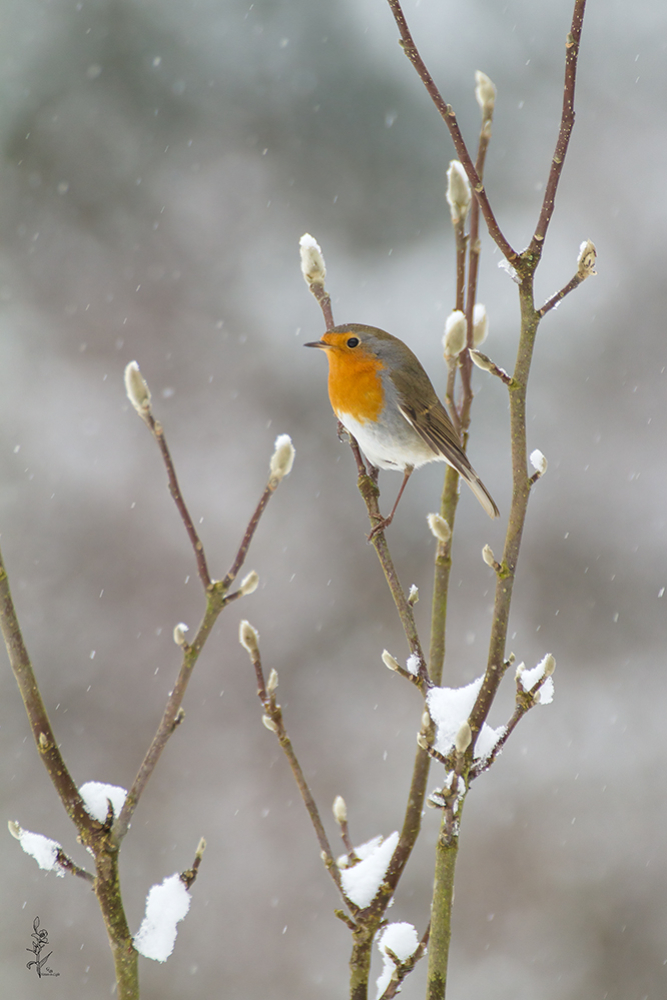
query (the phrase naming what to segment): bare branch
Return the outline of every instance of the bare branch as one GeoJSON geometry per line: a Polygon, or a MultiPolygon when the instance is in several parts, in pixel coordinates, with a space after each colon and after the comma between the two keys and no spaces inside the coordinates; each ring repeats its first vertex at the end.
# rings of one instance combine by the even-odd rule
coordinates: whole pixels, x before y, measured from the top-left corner
{"type": "Polygon", "coordinates": [[[524,256],[536,257],[535,264],[541,255],[543,244],[554,209],[556,194],[575,119],[574,105],[576,77],[581,35],[586,4],[586,0],[575,0],[572,22],[566,41],[565,75],[563,103],[559,133],[544,196],[542,207],[534,235],[524,256]]]}
{"type": "Polygon", "coordinates": [[[81,833],[94,833],[99,827],[86,810],[76,785],[71,777],[56,741],[23,638],[10,591],[9,582],[3,559],[0,552],[0,626],[13,672],[20,692],[39,754],[68,815],[81,833]]]}
{"type": "Polygon", "coordinates": [[[199,576],[204,588],[208,589],[211,585],[211,580],[208,570],[204,549],[182,495],[169,449],[167,445],[162,426],[149,412],[144,419],[158,444],[161,452],[168,476],[170,494],[173,498],[187,532],[195,554],[199,576]]]}
{"type": "Polygon", "coordinates": [[[399,0],[387,0],[391,9],[401,36],[401,46],[414,67],[449,131],[458,157],[466,172],[475,196],[478,201],[490,235],[508,261],[515,263],[520,257],[505,238],[493,213],[484,188],[459,129],[454,111],[444,100],[423,61],[414,42],[401,7],[399,0]]]}
{"type": "Polygon", "coordinates": [[[56,850],[56,859],[58,864],[64,869],[70,873],[91,883],[95,883],[95,876],[91,873],[75,864],[64,852],[61,847],[56,850]]]}
{"type": "Polygon", "coordinates": [[[241,640],[249,655],[256,673],[258,696],[264,709],[267,728],[274,732],[286,757],[314,829],[320,848],[323,862],[345,902],[354,912],[356,908],[346,898],[343,892],[340,873],[323,826],[317,805],[313,797],[285,727],[281,709],[275,699],[275,687],[272,693],[268,691],[264,676],[259,648],[256,642],[246,642],[241,640]]]}
{"type": "Polygon", "coordinates": [[[387,987],[380,997],[380,1000],[391,1000],[397,995],[404,980],[426,953],[430,931],[430,922],[414,954],[402,963],[392,953],[392,957],[396,964],[396,968],[391,980],[387,987]]]}

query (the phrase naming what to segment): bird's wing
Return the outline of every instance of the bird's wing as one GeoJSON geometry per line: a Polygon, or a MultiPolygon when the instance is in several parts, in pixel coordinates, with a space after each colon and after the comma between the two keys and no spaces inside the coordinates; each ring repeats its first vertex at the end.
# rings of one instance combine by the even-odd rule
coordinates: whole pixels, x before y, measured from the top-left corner
{"type": "Polygon", "coordinates": [[[443,405],[434,393],[434,399],[426,406],[417,408],[406,401],[403,395],[398,405],[401,414],[436,454],[442,455],[445,459],[462,477],[468,484],[487,513],[492,518],[499,516],[499,511],[489,492],[472,466],[460,445],[457,433],[443,405]]]}

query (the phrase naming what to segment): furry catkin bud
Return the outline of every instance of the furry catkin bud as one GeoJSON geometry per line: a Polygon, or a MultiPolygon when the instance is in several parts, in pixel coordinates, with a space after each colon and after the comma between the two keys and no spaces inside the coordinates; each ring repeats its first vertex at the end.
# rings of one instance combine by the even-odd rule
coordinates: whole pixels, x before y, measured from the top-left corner
{"type": "Polygon", "coordinates": [[[496,560],[493,551],[488,543],[482,548],[482,557],[485,563],[490,567],[495,568],[496,564],[496,560]]]}
{"type": "Polygon", "coordinates": [[[437,513],[431,513],[427,515],[427,523],[433,535],[440,543],[447,544],[451,538],[451,529],[446,519],[437,513]]]}
{"type": "Polygon", "coordinates": [[[556,660],[552,654],[546,654],[542,662],[543,670],[543,676],[548,677],[554,673],[556,665],[556,660]]]}
{"type": "Polygon", "coordinates": [[[430,747],[429,741],[424,734],[420,732],[417,736],[417,743],[420,748],[425,751],[428,751],[430,747]]]}
{"type": "Polygon", "coordinates": [[[494,370],[493,362],[484,354],[478,350],[470,349],[469,354],[472,360],[476,366],[483,370],[490,372],[494,370]]]}
{"type": "Polygon", "coordinates": [[[273,453],[270,464],[270,476],[272,483],[278,484],[286,475],[289,475],[293,465],[295,454],[295,450],[289,435],[285,434],[281,434],[276,439],[273,453]]]}
{"type": "Polygon", "coordinates": [[[419,591],[416,585],[412,584],[409,589],[408,602],[410,606],[414,606],[418,602],[419,598],[419,591]]]}
{"type": "Polygon", "coordinates": [[[337,795],[333,803],[333,812],[336,822],[341,825],[347,822],[347,809],[345,801],[342,796],[337,795]]]}
{"type": "Polygon", "coordinates": [[[245,576],[240,585],[239,591],[242,596],[246,596],[254,593],[258,586],[259,582],[259,577],[256,571],[253,570],[245,576]]]}
{"type": "Polygon", "coordinates": [[[461,725],[457,733],[455,740],[455,749],[459,754],[463,754],[468,748],[472,740],[472,731],[468,721],[466,720],[461,725]]]}
{"type": "Polygon", "coordinates": [[[175,626],[173,633],[173,637],[174,641],[177,645],[182,647],[186,645],[185,633],[189,630],[187,625],[184,623],[180,623],[175,626]]]}
{"type": "Polygon", "coordinates": [[[267,692],[270,696],[274,694],[278,687],[279,679],[278,673],[273,667],[269,674],[267,685],[267,692]]]}
{"type": "Polygon", "coordinates": [[[20,825],[17,821],[8,820],[8,829],[10,833],[15,839],[20,840],[21,836],[22,829],[20,825]]]}
{"type": "Polygon", "coordinates": [[[320,247],[313,237],[306,232],[300,239],[300,248],[301,268],[304,279],[309,286],[316,284],[323,286],[326,278],[326,268],[324,259],[320,247]]]}
{"type": "Polygon", "coordinates": [[[205,850],[207,846],[207,843],[204,837],[201,837],[197,847],[195,857],[201,859],[205,850]]]}
{"type": "Polygon", "coordinates": [[[397,671],[400,669],[400,665],[398,661],[385,649],[382,654],[382,660],[385,666],[389,669],[393,671],[397,671]]]}
{"type": "Polygon", "coordinates": [[[595,267],[595,263],[597,254],[595,246],[591,240],[586,240],[580,246],[580,250],[577,262],[577,273],[580,278],[583,279],[596,274],[595,267]]]}
{"type": "Polygon", "coordinates": [[[150,411],[150,405],[151,395],[147,384],[141,373],[138,365],[136,361],[132,361],[126,366],[124,374],[125,387],[128,398],[135,409],[144,418],[150,411]]]}
{"type": "Polygon", "coordinates": [[[540,476],[544,475],[547,469],[547,460],[543,454],[539,449],[535,449],[530,455],[530,462],[533,467],[540,476]]]}
{"type": "Polygon", "coordinates": [[[452,160],[447,171],[448,184],[446,197],[450,208],[451,217],[454,224],[465,221],[469,209],[471,198],[471,191],[469,182],[462,164],[456,160],[452,160]]]}
{"type": "Polygon", "coordinates": [[[484,120],[490,119],[493,114],[496,96],[496,87],[488,76],[481,71],[476,71],[475,76],[476,85],[475,90],[475,96],[484,120]]]}
{"type": "Polygon", "coordinates": [[[270,731],[275,733],[279,730],[276,724],[269,715],[262,715],[262,721],[263,725],[270,731]]]}
{"type": "Polygon", "coordinates": [[[445,323],[445,329],[442,341],[445,355],[450,357],[457,356],[465,346],[467,333],[467,328],[465,314],[460,310],[455,310],[450,313],[445,323]]]}
{"type": "Polygon", "coordinates": [[[241,620],[239,628],[239,642],[247,651],[251,655],[258,653],[258,633],[254,627],[246,620],[241,620]]]}
{"type": "Polygon", "coordinates": [[[474,305],[473,314],[473,344],[475,348],[479,347],[485,340],[488,334],[488,318],[486,308],[483,304],[479,303],[474,305]]]}

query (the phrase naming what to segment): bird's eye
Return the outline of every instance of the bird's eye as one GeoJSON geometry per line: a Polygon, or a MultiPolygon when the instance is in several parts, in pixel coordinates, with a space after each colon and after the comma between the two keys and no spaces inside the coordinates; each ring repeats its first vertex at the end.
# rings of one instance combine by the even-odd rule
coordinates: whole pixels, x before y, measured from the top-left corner
{"type": "Polygon", "coordinates": [[[356,348],[360,342],[359,338],[353,336],[348,339],[346,343],[349,348],[356,348]]]}

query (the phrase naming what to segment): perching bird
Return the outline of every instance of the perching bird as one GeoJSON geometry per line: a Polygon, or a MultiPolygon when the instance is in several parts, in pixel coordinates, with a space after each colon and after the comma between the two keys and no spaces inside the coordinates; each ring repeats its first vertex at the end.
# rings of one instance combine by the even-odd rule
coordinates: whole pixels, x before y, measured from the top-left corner
{"type": "Polygon", "coordinates": [[[337,326],[326,332],[321,340],[303,345],[325,350],[329,365],[328,391],[332,407],[340,422],[357,441],[369,461],[377,468],[398,470],[404,473],[403,482],[391,513],[371,534],[390,524],[408,480],[414,469],[433,461],[445,461],[461,475],[491,518],[500,516],[497,506],[463,451],[456,431],[419,360],[401,340],[378,328],[353,323],[337,326]]]}

